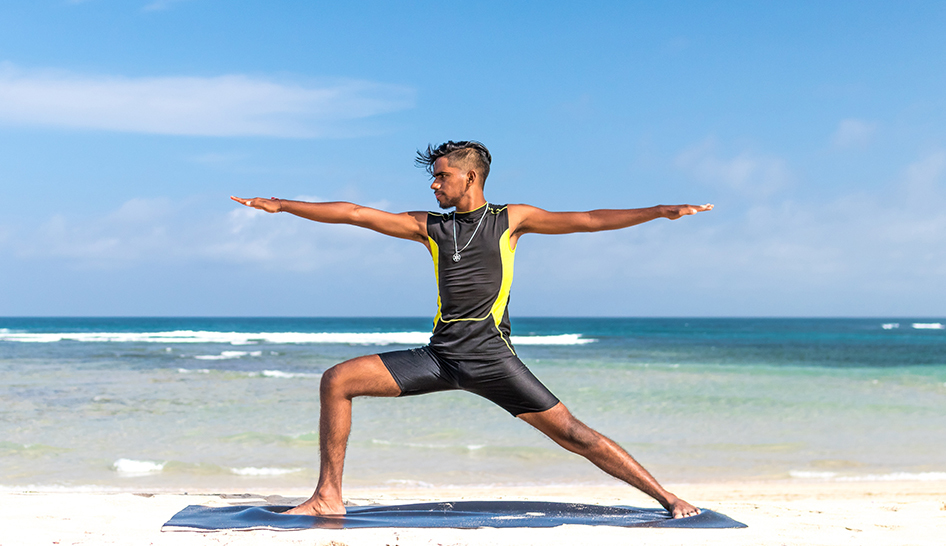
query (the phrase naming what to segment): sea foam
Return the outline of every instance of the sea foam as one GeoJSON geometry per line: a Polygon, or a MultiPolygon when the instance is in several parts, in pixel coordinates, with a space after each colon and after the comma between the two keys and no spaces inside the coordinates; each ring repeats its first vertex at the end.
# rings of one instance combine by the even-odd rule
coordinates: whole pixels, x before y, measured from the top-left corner
{"type": "MultiPolygon", "coordinates": [[[[261,332],[257,333],[181,330],[161,332],[78,332],[44,333],[0,332],[0,341],[9,341],[29,343],[49,343],[65,341],[105,343],[223,343],[234,345],[249,345],[263,343],[286,344],[336,344],[359,345],[424,345],[429,342],[430,332],[371,332],[349,333],[261,332]]],[[[580,334],[561,334],[559,335],[511,336],[512,343],[522,345],[581,345],[595,342],[595,339],[585,338],[580,334]]],[[[256,356],[256,352],[227,351],[217,355],[201,355],[195,358],[210,360],[220,360],[250,355],[256,356]]]]}
{"type": "Polygon", "coordinates": [[[224,351],[217,355],[197,355],[192,358],[200,360],[222,360],[237,359],[246,356],[261,356],[263,351],[253,351],[249,352],[245,351],[224,351]]]}
{"type": "Polygon", "coordinates": [[[167,462],[141,461],[122,458],[114,462],[112,468],[120,474],[124,476],[138,476],[162,472],[167,462]]]}
{"type": "Polygon", "coordinates": [[[312,378],[322,377],[320,373],[301,373],[285,372],[278,370],[264,370],[261,372],[252,372],[251,375],[272,378],[286,379],[307,377],[312,378]]]}
{"type": "Polygon", "coordinates": [[[558,335],[530,336],[510,336],[512,343],[516,345],[554,345],[558,346],[573,345],[581,345],[595,342],[597,340],[590,338],[583,338],[581,334],[562,334],[558,335]]]}
{"type": "Polygon", "coordinates": [[[942,329],[946,328],[942,323],[913,323],[912,326],[915,329],[942,329]]]}

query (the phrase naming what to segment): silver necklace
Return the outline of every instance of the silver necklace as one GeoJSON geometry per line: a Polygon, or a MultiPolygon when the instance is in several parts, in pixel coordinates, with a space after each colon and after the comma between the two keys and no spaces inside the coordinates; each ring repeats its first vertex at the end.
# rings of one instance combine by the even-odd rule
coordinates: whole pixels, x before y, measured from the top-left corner
{"type": "Polygon", "coordinates": [[[489,210],[488,202],[485,206],[486,209],[478,222],[470,239],[463,248],[458,249],[456,230],[456,211],[453,212],[453,234],[455,250],[453,257],[453,262],[458,262],[461,258],[461,252],[467,248],[471,243],[489,210]]]}

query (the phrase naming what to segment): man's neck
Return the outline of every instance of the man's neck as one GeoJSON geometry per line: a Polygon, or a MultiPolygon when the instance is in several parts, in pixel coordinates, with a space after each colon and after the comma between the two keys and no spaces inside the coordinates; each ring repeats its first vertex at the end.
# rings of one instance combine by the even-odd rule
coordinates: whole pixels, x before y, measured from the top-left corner
{"type": "Polygon", "coordinates": [[[464,196],[457,204],[455,207],[455,211],[462,214],[476,210],[482,207],[487,201],[481,192],[476,195],[464,196]]]}
{"type": "Polygon", "coordinates": [[[472,207],[468,209],[462,209],[459,207],[456,208],[455,211],[457,214],[465,214],[473,212],[479,210],[486,205],[486,204],[485,200],[481,205],[472,207]]]}

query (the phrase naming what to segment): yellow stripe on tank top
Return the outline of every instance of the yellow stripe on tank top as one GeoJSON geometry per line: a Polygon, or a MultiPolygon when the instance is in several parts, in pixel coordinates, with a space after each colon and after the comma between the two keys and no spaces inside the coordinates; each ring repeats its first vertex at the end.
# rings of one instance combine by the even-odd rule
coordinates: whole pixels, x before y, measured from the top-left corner
{"type": "Polygon", "coordinates": [[[441,319],[442,313],[441,306],[442,306],[440,293],[439,280],[439,247],[432,237],[427,236],[430,245],[430,249],[432,256],[434,268],[436,286],[437,290],[437,311],[433,323],[435,330],[441,319]]]}
{"type": "Polygon", "coordinates": [[[499,293],[492,307],[491,313],[497,330],[511,352],[515,355],[515,352],[499,327],[503,318],[509,298],[513,278],[515,250],[511,247],[509,230],[507,229],[503,234],[500,240],[500,248],[502,267],[502,281],[499,293]]]}

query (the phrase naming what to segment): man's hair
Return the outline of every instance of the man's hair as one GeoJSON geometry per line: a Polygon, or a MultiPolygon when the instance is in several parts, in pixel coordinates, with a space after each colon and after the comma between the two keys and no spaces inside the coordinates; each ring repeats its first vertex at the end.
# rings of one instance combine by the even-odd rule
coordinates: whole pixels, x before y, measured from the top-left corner
{"type": "Polygon", "coordinates": [[[429,144],[425,152],[418,150],[415,160],[416,166],[424,168],[432,176],[434,175],[433,168],[435,161],[442,157],[446,158],[453,167],[459,164],[470,164],[481,175],[484,185],[490,169],[491,157],[489,150],[481,143],[476,141],[449,141],[435,147],[429,144]]]}

